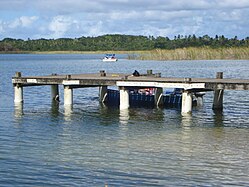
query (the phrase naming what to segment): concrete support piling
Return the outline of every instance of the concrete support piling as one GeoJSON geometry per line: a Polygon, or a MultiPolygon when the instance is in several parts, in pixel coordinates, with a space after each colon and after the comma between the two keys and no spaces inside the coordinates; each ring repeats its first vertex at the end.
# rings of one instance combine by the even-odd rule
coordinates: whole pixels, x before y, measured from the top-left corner
{"type": "Polygon", "coordinates": [[[150,76],[154,74],[152,72],[154,71],[150,70],[147,70],[147,76],[150,76]]]}
{"type": "MultiPolygon", "coordinates": [[[[19,84],[14,84],[14,103],[23,103],[23,87],[19,84]]],[[[20,78],[21,76],[21,72],[16,72],[15,75],[16,78],[20,78]]]]}
{"type": "Polygon", "coordinates": [[[157,106],[161,106],[163,103],[163,88],[156,88],[155,91],[154,100],[155,98],[155,105],[157,106]]]}
{"type": "Polygon", "coordinates": [[[72,105],[73,103],[73,89],[68,86],[64,86],[64,105],[72,105]]]}
{"type": "Polygon", "coordinates": [[[14,103],[22,103],[23,101],[23,87],[18,85],[17,83],[14,87],[14,103]]]}
{"type": "Polygon", "coordinates": [[[101,77],[105,77],[106,76],[106,72],[104,70],[100,70],[100,75],[101,77]]]}
{"type": "Polygon", "coordinates": [[[193,95],[196,97],[197,103],[197,107],[202,107],[204,103],[203,98],[203,97],[205,94],[205,92],[197,92],[193,95]]]}
{"type": "Polygon", "coordinates": [[[213,107],[211,108],[214,110],[222,110],[223,108],[223,98],[224,90],[222,89],[218,90],[215,90],[214,93],[213,107]]]}
{"type": "Polygon", "coordinates": [[[57,85],[51,85],[51,96],[52,100],[60,101],[59,100],[59,86],[57,85]]]}
{"type": "Polygon", "coordinates": [[[188,91],[184,91],[182,94],[182,106],[181,113],[184,114],[191,114],[192,112],[192,97],[193,99],[192,93],[188,91]]]}
{"type": "MultiPolygon", "coordinates": [[[[213,105],[212,109],[215,110],[222,110],[223,108],[223,101],[224,89],[216,89],[215,91],[214,89],[214,94],[213,105]]],[[[223,79],[223,72],[217,72],[216,77],[218,79],[223,79]]]]}
{"type": "Polygon", "coordinates": [[[203,101],[203,97],[197,97],[197,105],[198,107],[202,107],[204,102],[203,101]]]}
{"type": "Polygon", "coordinates": [[[129,90],[124,87],[120,87],[119,90],[120,88],[120,110],[128,109],[129,107],[129,90]]]}
{"type": "Polygon", "coordinates": [[[16,78],[21,77],[21,72],[16,72],[15,75],[15,77],[18,77],[16,78]]]}
{"type": "Polygon", "coordinates": [[[107,86],[100,86],[99,89],[99,101],[102,103],[104,103],[106,99],[107,95],[107,90],[108,92],[107,86]]]}

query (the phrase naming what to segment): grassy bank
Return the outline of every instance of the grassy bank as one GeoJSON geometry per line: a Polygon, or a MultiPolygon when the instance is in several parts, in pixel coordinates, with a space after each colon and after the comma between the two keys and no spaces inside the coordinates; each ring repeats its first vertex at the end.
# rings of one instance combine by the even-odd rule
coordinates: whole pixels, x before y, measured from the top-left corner
{"type": "Polygon", "coordinates": [[[129,54],[127,55],[136,53],[137,54],[142,52],[140,51],[0,51],[0,54],[129,54]]]}
{"type": "Polygon", "coordinates": [[[249,47],[242,47],[222,48],[212,49],[214,48],[204,47],[194,48],[190,47],[192,48],[184,48],[172,50],[164,50],[158,49],[150,51],[138,52],[137,55],[129,55],[129,59],[150,60],[219,60],[217,59],[226,60],[236,60],[249,59],[249,47]]]}
{"type": "Polygon", "coordinates": [[[118,54],[128,54],[128,59],[135,60],[162,60],[160,61],[167,60],[220,60],[249,60],[249,47],[239,47],[223,48],[219,48],[215,49],[207,47],[199,47],[197,48],[192,47],[188,48],[181,48],[173,50],[165,50],[159,49],[148,51],[20,51],[0,52],[0,54],[104,54],[108,53],[113,54],[111,53],[118,54]]]}
{"type": "Polygon", "coordinates": [[[133,52],[130,51],[37,51],[33,52],[30,53],[34,54],[129,54],[133,52]]]}

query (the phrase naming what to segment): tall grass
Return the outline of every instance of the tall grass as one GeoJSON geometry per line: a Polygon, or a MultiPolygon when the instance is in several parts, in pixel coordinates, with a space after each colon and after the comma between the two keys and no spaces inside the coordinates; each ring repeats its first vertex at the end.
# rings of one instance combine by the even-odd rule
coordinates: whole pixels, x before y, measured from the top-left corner
{"type": "Polygon", "coordinates": [[[150,51],[139,52],[138,55],[129,56],[129,59],[151,60],[212,60],[225,59],[229,60],[235,59],[233,60],[242,59],[249,59],[249,47],[239,47],[223,48],[219,48],[215,49],[207,47],[201,47],[197,48],[192,47],[188,48],[184,48],[172,50],[164,50],[158,49],[150,51]]]}

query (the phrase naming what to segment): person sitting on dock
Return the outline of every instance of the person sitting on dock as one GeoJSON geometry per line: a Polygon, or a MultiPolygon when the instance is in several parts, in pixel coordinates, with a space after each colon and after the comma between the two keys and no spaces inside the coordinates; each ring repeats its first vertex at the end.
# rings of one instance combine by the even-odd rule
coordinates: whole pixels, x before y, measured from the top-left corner
{"type": "Polygon", "coordinates": [[[133,76],[140,76],[139,72],[136,70],[133,72],[133,76]]]}

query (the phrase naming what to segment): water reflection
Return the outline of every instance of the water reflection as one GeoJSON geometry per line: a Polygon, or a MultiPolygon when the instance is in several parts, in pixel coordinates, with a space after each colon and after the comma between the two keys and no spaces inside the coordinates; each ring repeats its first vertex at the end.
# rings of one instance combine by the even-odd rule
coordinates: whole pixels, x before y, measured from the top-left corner
{"type": "Polygon", "coordinates": [[[181,123],[183,127],[188,127],[192,126],[192,114],[186,113],[183,114],[182,112],[181,119],[181,123]]]}
{"type": "Polygon", "coordinates": [[[60,102],[56,101],[53,100],[51,104],[51,116],[55,118],[59,116],[59,103],[60,102]]]}
{"type": "Polygon", "coordinates": [[[166,110],[159,108],[153,108],[155,109],[147,108],[130,108],[129,111],[129,119],[143,121],[155,121],[159,122],[160,121],[164,121],[168,114],[165,114],[165,112],[166,110]]]}
{"type": "Polygon", "coordinates": [[[73,105],[64,105],[64,117],[65,121],[71,121],[71,117],[73,112],[73,105]]]}
{"type": "Polygon", "coordinates": [[[98,118],[101,120],[99,121],[101,125],[108,126],[114,124],[119,121],[119,108],[115,107],[111,107],[103,104],[99,104],[99,106],[97,110],[93,109],[91,112],[90,110],[91,114],[92,115],[93,115],[98,118]]]}
{"type": "MultiPolygon", "coordinates": [[[[165,116],[164,109],[159,108],[155,108],[157,109],[153,110],[152,117],[154,119],[157,121],[164,121],[165,120],[165,116]]],[[[151,117],[151,114],[150,115],[151,117]]]]}
{"type": "Polygon", "coordinates": [[[23,103],[15,103],[14,108],[14,114],[16,118],[18,118],[22,117],[24,113],[23,112],[23,103]]]}
{"type": "Polygon", "coordinates": [[[129,109],[122,109],[124,110],[120,110],[119,119],[121,125],[127,125],[128,123],[128,121],[130,117],[129,113],[129,109]]]}
{"type": "Polygon", "coordinates": [[[214,124],[215,127],[220,127],[224,126],[224,117],[223,112],[218,110],[214,110],[214,116],[213,114],[214,124]]]}

